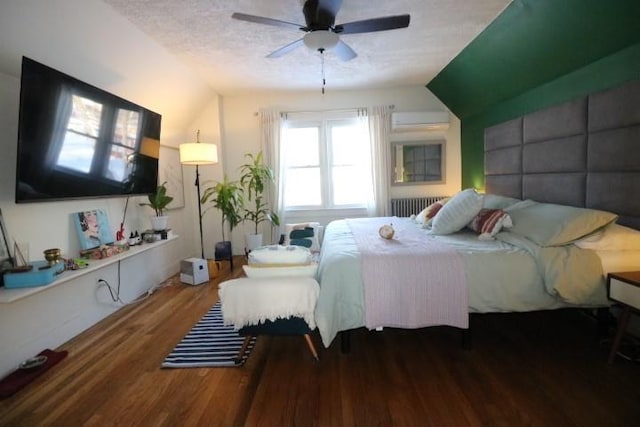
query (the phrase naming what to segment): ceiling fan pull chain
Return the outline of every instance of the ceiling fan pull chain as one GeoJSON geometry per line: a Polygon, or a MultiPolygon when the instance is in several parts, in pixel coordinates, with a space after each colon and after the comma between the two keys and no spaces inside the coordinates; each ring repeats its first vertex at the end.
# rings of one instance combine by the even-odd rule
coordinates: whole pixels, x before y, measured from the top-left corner
{"type": "Polygon", "coordinates": [[[326,83],[324,67],[324,48],[321,48],[317,50],[320,52],[321,58],[321,65],[322,85],[322,89],[321,89],[323,96],[325,93],[325,87],[326,83]]]}

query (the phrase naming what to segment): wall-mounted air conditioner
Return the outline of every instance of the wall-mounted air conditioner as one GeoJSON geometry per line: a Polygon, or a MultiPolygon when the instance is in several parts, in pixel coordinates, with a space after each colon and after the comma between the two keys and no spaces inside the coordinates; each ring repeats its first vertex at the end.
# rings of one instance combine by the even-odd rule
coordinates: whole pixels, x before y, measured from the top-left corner
{"type": "Polygon", "coordinates": [[[392,131],[397,132],[415,132],[435,130],[445,130],[449,128],[449,112],[394,112],[392,115],[392,131]]]}

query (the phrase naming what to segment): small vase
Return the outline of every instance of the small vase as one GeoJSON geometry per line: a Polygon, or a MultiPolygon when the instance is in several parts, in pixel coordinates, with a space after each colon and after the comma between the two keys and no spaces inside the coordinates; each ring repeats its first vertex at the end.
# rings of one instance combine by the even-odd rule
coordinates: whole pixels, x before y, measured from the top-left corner
{"type": "Polygon", "coordinates": [[[167,216],[152,216],[151,219],[152,228],[154,231],[158,231],[167,230],[168,221],[169,217],[167,216]]]}

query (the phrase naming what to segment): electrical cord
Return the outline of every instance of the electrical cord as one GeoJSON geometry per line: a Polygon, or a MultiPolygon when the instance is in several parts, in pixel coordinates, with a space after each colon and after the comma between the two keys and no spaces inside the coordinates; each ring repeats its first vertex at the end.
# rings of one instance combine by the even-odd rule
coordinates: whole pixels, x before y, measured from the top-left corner
{"type": "Polygon", "coordinates": [[[110,296],[113,302],[121,304],[125,306],[143,301],[149,297],[155,292],[160,289],[171,286],[173,283],[172,281],[168,281],[163,284],[153,286],[147,290],[144,294],[137,298],[129,302],[124,302],[120,297],[121,271],[120,265],[120,261],[118,261],[117,278],[117,284],[115,290],[109,282],[103,279],[98,279],[98,286],[106,286],[110,294],[110,296]]]}

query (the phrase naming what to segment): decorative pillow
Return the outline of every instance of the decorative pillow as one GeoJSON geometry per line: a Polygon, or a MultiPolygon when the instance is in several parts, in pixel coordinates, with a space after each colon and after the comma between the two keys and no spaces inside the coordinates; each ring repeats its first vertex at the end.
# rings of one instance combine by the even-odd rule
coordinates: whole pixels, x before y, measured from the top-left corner
{"type": "Polygon", "coordinates": [[[478,213],[482,207],[482,196],[477,193],[474,189],[470,188],[459,192],[448,201],[439,211],[433,219],[431,233],[441,235],[450,234],[458,231],[467,225],[478,213]]]}
{"type": "Polygon", "coordinates": [[[525,207],[517,208],[513,206],[505,210],[510,215],[513,222],[513,226],[510,231],[527,238],[542,247],[566,245],[586,236],[613,222],[617,219],[617,215],[609,212],[591,209],[528,201],[529,203],[517,203],[525,207]]]}
{"type": "Polygon", "coordinates": [[[287,224],[285,226],[285,237],[284,244],[285,246],[294,245],[308,247],[313,252],[320,252],[320,246],[318,234],[320,225],[319,222],[308,222],[310,223],[287,224]]]}
{"type": "Polygon", "coordinates": [[[640,250],[640,231],[614,223],[607,226],[601,231],[582,239],[578,240],[574,244],[581,248],[602,251],[614,251],[623,250],[625,251],[640,250]]]}
{"type": "Polygon", "coordinates": [[[468,225],[469,228],[475,231],[479,234],[479,239],[484,240],[492,240],[497,233],[504,227],[509,229],[513,224],[511,218],[508,214],[501,209],[481,209],[479,213],[472,220],[468,225]]]}
{"type": "Polygon", "coordinates": [[[444,198],[430,205],[421,211],[415,218],[416,222],[423,224],[423,228],[427,228],[431,224],[432,220],[438,212],[451,198],[444,198]]]}

